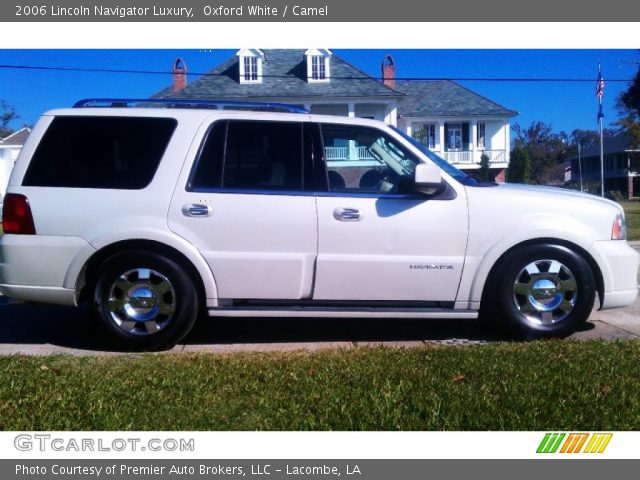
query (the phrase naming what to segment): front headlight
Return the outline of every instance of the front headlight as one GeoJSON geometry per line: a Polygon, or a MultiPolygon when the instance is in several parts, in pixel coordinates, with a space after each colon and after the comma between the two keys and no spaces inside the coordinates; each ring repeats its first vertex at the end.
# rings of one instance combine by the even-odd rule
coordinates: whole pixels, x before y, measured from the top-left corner
{"type": "Polygon", "coordinates": [[[624,218],[622,214],[618,214],[614,219],[612,228],[611,239],[614,240],[626,240],[627,236],[626,231],[626,223],[624,218]]]}

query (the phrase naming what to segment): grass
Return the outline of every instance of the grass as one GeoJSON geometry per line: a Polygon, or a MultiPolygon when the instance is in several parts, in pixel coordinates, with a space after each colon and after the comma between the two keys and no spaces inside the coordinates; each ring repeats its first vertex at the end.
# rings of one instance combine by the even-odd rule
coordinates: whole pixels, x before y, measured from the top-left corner
{"type": "Polygon", "coordinates": [[[577,430],[640,430],[640,341],[618,341],[501,343],[477,346],[431,346],[415,349],[368,348],[307,353],[152,355],[77,358],[68,356],[34,357],[0,357],[0,430],[577,430]]]}
{"type": "Polygon", "coordinates": [[[640,202],[634,201],[636,202],[625,202],[621,203],[624,209],[627,226],[628,240],[640,240],[640,202]]]}

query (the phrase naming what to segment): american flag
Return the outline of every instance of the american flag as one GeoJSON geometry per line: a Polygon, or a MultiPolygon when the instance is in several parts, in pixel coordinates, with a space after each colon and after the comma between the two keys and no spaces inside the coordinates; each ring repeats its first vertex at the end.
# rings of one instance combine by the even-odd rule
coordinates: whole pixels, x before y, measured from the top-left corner
{"type": "Polygon", "coordinates": [[[603,96],[605,83],[601,73],[600,68],[599,68],[597,81],[595,95],[601,99],[603,96]]]}

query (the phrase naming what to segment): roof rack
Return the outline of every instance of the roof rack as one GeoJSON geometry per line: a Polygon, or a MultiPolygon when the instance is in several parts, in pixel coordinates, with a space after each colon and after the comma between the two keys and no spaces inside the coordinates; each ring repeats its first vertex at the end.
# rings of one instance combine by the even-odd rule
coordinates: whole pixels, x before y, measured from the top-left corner
{"type": "Polygon", "coordinates": [[[160,99],[147,98],[145,99],[131,99],[127,98],[123,99],[107,98],[87,98],[74,103],[73,108],[89,108],[93,107],[112,108],[124,108],[142,105],[153,106],[162,106],[166,108],[187,108],[200,109],[204,108],[213,109],[229,109],[261,111],[299,113],[307,114],[309,111],[305,109],[291,105],[282,103],[260,102],[226,101],[179,99],[164,98],[160,99]]]}

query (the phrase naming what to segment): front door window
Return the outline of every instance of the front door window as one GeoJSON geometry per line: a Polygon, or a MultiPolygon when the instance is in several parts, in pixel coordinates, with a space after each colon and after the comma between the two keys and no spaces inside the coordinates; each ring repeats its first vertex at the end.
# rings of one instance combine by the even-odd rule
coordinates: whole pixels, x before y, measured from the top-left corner
{"type": "Polygon", "coordinates": [[[462,151],[462,125],[459,123],[455,123],[453,124],[448,124],[447,133],[447,149],[450,151],[462,151]]]}
{"type": "Polygon", "coordinates": [[[351,125],[325,124],[321,126],[327,164],[330,191],[335,192],[364,193],[407,193],[413,184],[415,167],[419,160],[391,137],[374,128],[351,125]]]}

